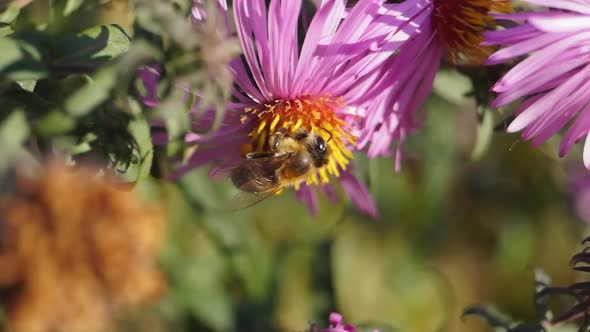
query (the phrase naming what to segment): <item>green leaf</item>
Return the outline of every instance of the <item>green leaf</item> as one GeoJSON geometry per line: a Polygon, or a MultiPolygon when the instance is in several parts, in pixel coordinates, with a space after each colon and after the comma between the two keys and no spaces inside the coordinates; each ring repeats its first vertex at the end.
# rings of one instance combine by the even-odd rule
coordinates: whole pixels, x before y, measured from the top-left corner
{"type": "Polygon", "coordinates": [[[137,145],[138,153],[140,158],[138,167],[137,182],[149,176],[153,159],[153,147],[150,129],[148,121],[144,118],[138,118],[130,122],[128,128],[137,145]]]}
{"type": "Polygon", "coordinates": [[[122,28],[116,25],[109,25],[105,26],[96,26],[77,34],[69,34],[55,40],[53,47],[55,53],[52,63],[55,68],[64,70],[91,69],[107,63],[113,59],[127,52],[130,44],[130,39],[122,28]]]}
{"type": "Polygon", "coordinates": [[[0,22],[3,23],[10,23],[16,19],[20,13],[20,9],[17,5],[10,4],[0,15],[0,22]]]}
{"type": "Polygon", "coordinates": [[[37,80],[47,76],[47,68],[42,64],[40,51],[32,45],[22,40],[16,40],[9,37],[4,37],[0,39],[0,66],[0,77],[15,80],[37,80]]]}
{"type": "Polygon", "coordinates": [[[22,80],[24,81],[20,81],[16,82],[22,89],[27,91],[29,92],[33,92],[37,82],[36,80],[22,80]]]}
{"type": "Polygon", "coordinates": [[[85,0],[68,0],[65,6],[64,11],[64,15],[69,15],[80,7],[84,1],[85,0]]]}
{"type": "Polygon", "coordinates": [[[15,157],[22,151],[22,145],[28,137],[30,131],[27,122],[24,111],[21,109],[17,109],[10,114],[0,125],[0,142],[2,142],[0,149],[0,172],[5,171],[11,161],[14,161],[15,157]]]}
{"type": "Polygon", "coordinates": [[[482,157],[489,147],[492,140],[494,129],[494,117],[492,109],[486,109],[483,113],[483,117],[481,121],[478,126],[477,131],[475,143],[474,147],[471,154],[471,160],[478,160],[482,157]]]}
{"type": "Polygon", "coordinates": [[[4,37],[13,33],[14,31],[10,25],[5,23],[0,23],[0,37],[4,37]]]}
{"type": "Polygon", "coordinates": [[[456,104],[463,104],[470,98],[466,96],[470,90],[471,92],[472,86],[470,80],[466,77],[458,72],[453,70],[447,70],[443,69],[438,72],[433,83],[433,88],[434,92],[449,102],[456,104]]]}
{"type": "Polygon", "coordinates": [[[110,98],[110,94],[116,80],[116,72],[113,67],[106,67],[97,72],[92,78],[92,80],[68,97],[65,102],[64,106],[67,112],[76,117],[82,116],[91,111],[110,98]]]}
{"type": "Polygon", "coordinates": [[[55,111],[50,111],[35,123],[35,132],[40,135],[45,137],[64,134],[70,131],[75,128],[76,122],[71,116],[60,111],[54,110],[55,111]]]}

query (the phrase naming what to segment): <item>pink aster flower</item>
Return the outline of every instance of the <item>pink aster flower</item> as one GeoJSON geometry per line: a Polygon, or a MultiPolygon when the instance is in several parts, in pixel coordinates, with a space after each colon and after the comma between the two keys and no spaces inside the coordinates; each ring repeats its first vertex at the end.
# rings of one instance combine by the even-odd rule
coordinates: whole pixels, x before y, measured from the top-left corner
{"type": "MultiPolygon", "coordinates": [[[[355,332],[358,330],[354,326],[349,324],[345,324],[342,315],[336,312],[332,312],[329,317],[330,321],[329,327],[324,329],[312,328],[312,332],[355,332]]],[[[375,330],[372,332],[379,332],[379,330],[375,330]]]]}
{"type": "Polygon", "coordinates": [[[238,36],[243,49],[243,57],[234,59],[231,64],[236,84],[233,94],[234,102],[228,105],[222,127],[212,136],[203,137],[196,133],[186,138],[188,142],[196,144],[198,148],[187,163],[177,170],[178,175],[200,166],[214,162],[222,164],[215,170],[240,163],[246,153],[268,151],[269,141],[278,129],[285,129],[289,135],[301,128],[323,137],[327,143],[329,154],[329,163],[310,175],[300,186],[296,186],[296,194],[314,213],[317,209],[318,188],[331,200],[337,199],[333,186],[336,178],[347,195],[362,212],[376,217],[377,210],[368,190],[351,172],[353,152],[365,146],[356,142],[362,139],[368,115],[376,113],[381,104],[372,102],[370,96],[381,96],[380,74],[369,67],[380,56],[368,49],[371,25],[379,14],[381,0],[361,0],[348,9],[344,0],[325,0],[310,21],[303,37],[298,34],[298,22],[303,0],[271,0],[267,7],[264,0],[236,0],[233,4],[233,15],[238,36]],[[322,49],[328,45],[334,46],[338,52],[333,54],[323,54],[322,49]]]}
{"type": "Polygon", "coordinates": [[[470,66],[482,64],[493,49],[479,45],[483,39],[482,33],[487,27],[495,25],[495,19],[488,14],[495,12],[506,12],[511,10],[507,0],[407,0],[399,4],[385,4],[368,34],[372,39],[371,50],[375,51],[377,59],[363,70],[367,71],[372,70],[379,78],[379,88],[366,96],[375,111],[368,114],[359,142],[359,147],[367,147],[369,156],[390,155],[390,145],[397,141],[396,156],[396,169],[399,170],[402,153],[402,145],[407,135],[417,129],[415,114],[427,97],[432,87],[435,75],[443,61],[460,66],[470,66]]]}
{"type": "Polygon", "coordinates": [[[356,332],[356,330],[354,326],[353,325],[345,324],[343,320],[343,316],[338,313],[334,312],[330,314],[330,324],[328,328],[320,330],[323,332],[356,332]]]}
{"type": "Polygon", "coordinates": [[[507,46],[490,56],[488,63],[495,64],[509,61],[528,54],[528,57],[516,65],[496,83],[493,89],[498,95],[492,106],[501,107],[523,97],[527,98],[519,106],[515,112],[516,117],[507,128],[509,132],[523,131],[522,138],[531,140],[535,146],[540,145],[563,128],[567,127],[559,148],[559,155],[564,156],[576,142],[586,137],[583,156],[585,166],[590,169],[590,147],[588,134],[590,129],[590,105],[588,101],[590,97],[590,0],[525,0],[531,3],[547,7],[547,11],[521,13],[502,16],[503,18],[521,22],[521,24],[504,30],[487,32],[486,44],[495,44],[507,46]]]}

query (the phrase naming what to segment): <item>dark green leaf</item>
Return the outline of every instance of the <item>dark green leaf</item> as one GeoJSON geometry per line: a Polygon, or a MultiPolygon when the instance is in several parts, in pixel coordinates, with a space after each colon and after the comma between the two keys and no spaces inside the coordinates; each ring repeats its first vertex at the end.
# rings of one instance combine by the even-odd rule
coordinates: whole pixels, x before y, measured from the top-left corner
{"type": "Polygon", "coordinates": [[[107,26],[97,26],[86,30],[78,34],[69,34],[57,39],[54,43],[55,54],[52,62],[53,66],[60,70],[85,71],[90,70],[106,63],[114,58],[123,54],[129,49],[130,39],[120,26],[113,25],[107,26]]]}
{"type": "Polygon", "coordinates": [[[0,40],[0,64],[0,78],[7,78],[13,80],[36,80],[43,78],[47,75],[47,68],[42,64],[40,51],[32,45],[24,41],[13,39],[9,37],[2,37],[0,40]]]}

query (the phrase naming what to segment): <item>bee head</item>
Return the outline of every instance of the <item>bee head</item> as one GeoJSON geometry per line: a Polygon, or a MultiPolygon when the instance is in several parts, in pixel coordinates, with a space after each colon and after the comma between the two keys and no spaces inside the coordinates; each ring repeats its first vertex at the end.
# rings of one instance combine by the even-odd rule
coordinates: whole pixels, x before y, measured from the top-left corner
{"type": "Polygon", "coordinates": [[[319,135],[314,135],[311,151],[310,151],[312,156],[315,167],[322,167],[328,163],[328,149],[327,142],[319,135]]]}

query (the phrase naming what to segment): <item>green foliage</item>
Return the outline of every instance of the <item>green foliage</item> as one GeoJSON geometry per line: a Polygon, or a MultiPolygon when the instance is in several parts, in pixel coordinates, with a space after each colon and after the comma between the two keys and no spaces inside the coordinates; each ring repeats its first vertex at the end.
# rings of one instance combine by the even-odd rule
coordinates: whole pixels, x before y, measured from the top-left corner
{"type": "MultiPolygon", "coordinates": [[[[155,117],[164,119],[171,138],[180,138],[191,129],[187,110],[193,105],[182,102],[187,92],[180,85],[199,83],[201,89],[205,86],[199,52],[202,41],[202,32],[196,30],[187,17],[192,2],[137,2],[137,17],[134,28],[135,38],[131,39],[131,32],[116,24],[84,25],[80,18],[88,18],[88,22],[98,21],[98,13],[107,1],[68,0],[49,2],[41,1],[23,6],[17,2],[10,3],[2,15],[0,46],[0,100],[5,107],[0,119],[4,119],[3,128],[14,125],[14,129],[4,130],[3,135],[10,136],[9,144],[2,148],[1,156],[12,156],[17,147],[29,148],[39,160],[46,158],[57,148],[74,159],[104,160],[103,165],[115,173],[123,173],[128,182],[146,178],[151,173],[154,154],[150,132],[150,124],[155,117]],[[137,74],[144,66],[164,62],[159,81],[160,86],[166,87],[159,96],[161,103],[155,110],[144,105],[142,99],[145,92],[137,74]]],[[[202,102],[220,107],[228,97],[230,80],[217,83],[215,91],[209,89],[202,102]]],[[[10,158],[2,158],[2,169],[6,169],[10,158]]]]}
{"type": "Polygon", "coordinates": [[[0,150],[0,160],[6,161],[0,164],[0,173],[4,172],[9,165],[8,162],[16,160],[19,154],[22,153],[22,146],[29,134],[30,130],[27,123],[23,109],[14,109],[0,125],[0,139],[3,143],[3,147],[0,150]]]}

